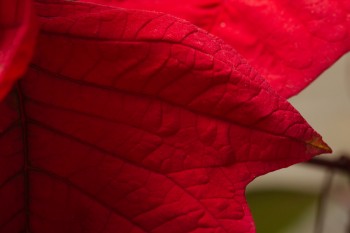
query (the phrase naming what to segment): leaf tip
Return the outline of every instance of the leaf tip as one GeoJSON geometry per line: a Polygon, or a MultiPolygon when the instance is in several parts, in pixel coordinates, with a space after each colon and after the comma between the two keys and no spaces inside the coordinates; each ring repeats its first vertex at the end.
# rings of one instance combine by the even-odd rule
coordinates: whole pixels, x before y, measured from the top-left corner
{"type": "Polygon", "coordinates": [[[332,153],[332,149],[323,141],[321,136],[316,136],[312,138],[308,143],[308,144],[317,149],[320,150],[321,153],[332,153]]]}

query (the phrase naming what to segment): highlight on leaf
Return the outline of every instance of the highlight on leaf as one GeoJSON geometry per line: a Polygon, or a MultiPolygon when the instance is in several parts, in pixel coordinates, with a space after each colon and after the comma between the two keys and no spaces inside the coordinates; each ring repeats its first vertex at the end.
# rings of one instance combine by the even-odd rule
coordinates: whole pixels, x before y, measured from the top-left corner
{"type": "Polygon", "coordinates": [[[350,2],[346,0],[327,1],[325,0],[317,1],[297,0],[293,1],[269,0],[258,1],[244,0],[225,1],[213,0],[204,1],[200,0],[183,0],[173,1],[167,0],[163,1],[153,0],[128,0],[124,1],[112,0],[81,0],[85,2],[93,2],[111,6],[165,12],[185,19],[221,38],[235,49],[249,61],[252,65],[270,84],[279,94],[285,97],[290,97],[296,95],[306,87],[345,53],[350,50],[350,2]]]}

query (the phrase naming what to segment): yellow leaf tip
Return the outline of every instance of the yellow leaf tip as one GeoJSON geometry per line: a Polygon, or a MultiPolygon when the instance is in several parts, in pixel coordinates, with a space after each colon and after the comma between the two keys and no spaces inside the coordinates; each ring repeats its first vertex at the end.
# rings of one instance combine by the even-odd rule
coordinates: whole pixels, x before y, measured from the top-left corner
{"type": "Polygon", "coordinates": [[[310,145],[321,150],[323,154],[324,153],[332,153],[332,149],[322,140],[322,137],[318,136],[315,137],[307,143],[310,145]]]}

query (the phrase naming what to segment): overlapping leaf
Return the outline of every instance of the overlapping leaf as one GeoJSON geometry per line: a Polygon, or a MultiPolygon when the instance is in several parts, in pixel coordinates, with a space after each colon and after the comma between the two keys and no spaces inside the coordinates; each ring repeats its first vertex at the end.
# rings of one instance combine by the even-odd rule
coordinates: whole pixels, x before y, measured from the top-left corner
{"type": "Polygon", "coordinates": [[[124,1],[112,0],[82,0],[85,1],[129,8],[144,9],[167,12],[186,19],[220,37],[230,44],[250,62],[271,85],[281,95],[289,97],[298,93],[303,89],[341,56],[349,50],[350,40],[350,2],[345,0],[330,1],[326,0],[317,1],[297,0],[265,0],[261,1],[239,0],[224,1],[214,0],[203,1],[199,0],[188,0],[170,1],[128,0],[124,1]]]}
{"type": "Polygon", "coordinates": [[[36,32],[36,26],[34,18],[35,16],[32,9],[32,4],[30,0],[17,1],[9,0],[2,0],[0,3],[0,100],[9,92],[17,78],[23,74],[31,58],[35,40],[36,32]]]}
{"type": "Polygon", "coordinates": [[[236,51],[208,33],[182,20],[160,13],[106,7],[75,2],[43,1],[35,4],[42,25],[34,58],[22,82],[0,105],[0,167],[0,212],[0,232],[73,233],[86,232],[155,232],[184,233],[226,232],[243,233],[254,232],[254,226],[244,196],[245,186],[258,175],[308,159],[315,155],[329,150],[320,137],[290,105],[272,89],[236,51]]]}

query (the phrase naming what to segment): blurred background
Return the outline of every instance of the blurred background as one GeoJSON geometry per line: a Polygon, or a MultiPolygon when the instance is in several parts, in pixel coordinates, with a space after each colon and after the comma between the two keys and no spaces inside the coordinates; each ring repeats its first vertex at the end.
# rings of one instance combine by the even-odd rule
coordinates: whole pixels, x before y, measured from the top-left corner
{"type": "MultiPolygon", "coordinates": [[[[300,164],[265,175],[254,180],[247,188],[247,198],[255,220],[258,233],[345,233],[349,233],[350,217],[350,178],[343,173],[336,172],[331,177],[329,169],[305,164],[300,164]],[[323,202],[325,210],[322,222],[322,231],[316,220],[317,213],[319,213],[319,201],[322,194],[327,196],[326,202],[323,202]]],[[[292,104],[304,117],[314,129],[322,135],[324,140],[334,151],[332,155],[322,155],[321,157],[327,159],[333,159],[342,154],[350,154],[350,54],[342,58],[297,96],[290,99],[292,104]]]]}

